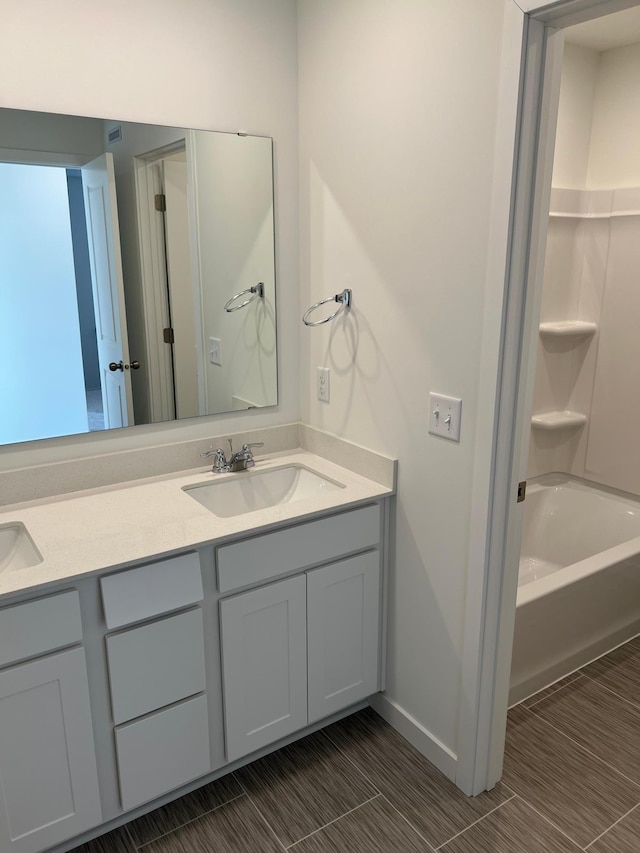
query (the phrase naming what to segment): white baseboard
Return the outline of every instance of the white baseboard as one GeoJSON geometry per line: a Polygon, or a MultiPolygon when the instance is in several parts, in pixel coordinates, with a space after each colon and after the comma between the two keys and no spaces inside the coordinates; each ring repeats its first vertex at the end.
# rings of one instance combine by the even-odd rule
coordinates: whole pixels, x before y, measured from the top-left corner
{"type": "Polygon", "coordinates": [[[453,753],[405,710],[384,694],[376,694],[369,699],[370,706],[384,719],[391,725],[440,771],[452,781],[455,782],[457,763],[457,756],[453,753]]]}

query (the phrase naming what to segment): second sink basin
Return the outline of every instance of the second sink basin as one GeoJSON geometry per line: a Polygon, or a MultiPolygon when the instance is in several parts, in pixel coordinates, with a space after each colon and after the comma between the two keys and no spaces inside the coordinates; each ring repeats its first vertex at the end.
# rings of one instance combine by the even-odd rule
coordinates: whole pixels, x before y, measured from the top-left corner
{"type": "Polygon", "coordinates": [[[226,518],[308,498],[344,488],[343,484],[325,477],[301,465],[291,465],[256,473],[240,473],[216,482],[183,487],[185,492],[217,516],[226,518]]]}
{"type": "Polygon", "coordinates": [[[0,526],[0,571],[28,568],[42,562],[42,557],[32,540],[24,525],[20,521],[0,526]]]}

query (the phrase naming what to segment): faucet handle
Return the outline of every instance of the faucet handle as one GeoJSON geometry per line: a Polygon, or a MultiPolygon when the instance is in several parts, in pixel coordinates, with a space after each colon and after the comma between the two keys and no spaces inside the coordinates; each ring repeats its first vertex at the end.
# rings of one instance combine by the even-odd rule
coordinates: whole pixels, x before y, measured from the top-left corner
{"type": "Polygon", "coordinates": [[[216,455],[222,452],[223,453],[224,452],[219,448],[215,450],[214,449],[210,449],[204,452],[200,453],[201,458],[208,458],[212,456],[216,455]]]}
{"type": "Polygon", "coordinates": [[[253,443],[245,443],[242,448],[243,452],[251,451],[253,447],[262,447],[264,446],[264,442],[255,442],[253,443]]]}
{"type": "Polygon", "coordinates": [[[199,455],[203,458],[207,458],[215,455],[215,460],[212,469],[213,472],[222,473],[227,472],[229,468],[224,452],[221,447],[214,450],[211,449],[199,455]]]}

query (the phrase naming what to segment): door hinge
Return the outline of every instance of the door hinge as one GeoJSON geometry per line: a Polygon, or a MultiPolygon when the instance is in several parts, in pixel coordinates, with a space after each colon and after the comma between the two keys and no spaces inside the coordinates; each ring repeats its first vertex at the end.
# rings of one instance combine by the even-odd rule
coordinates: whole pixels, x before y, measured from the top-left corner
{"type": "Polygon", "coordinates": [[[527,481],[525,480],[518,483],[517,496],[517,503],[524,502],[526,497],[526,493],[527,481]]]}
{"type": "Polygon", "coordinates": [[[166,195],[162,193],[158,194],[155,194],[154,198],[155,204],[155,210],[159,212],[166,212],[166,195]]]}
{"type": "Polygon", "coordinates": [[[163,337],[164,343],[169,344],[174,344],[175,342],[174,336],[174,332],[173,328],[169,327],[163,329],[163,337]]]}

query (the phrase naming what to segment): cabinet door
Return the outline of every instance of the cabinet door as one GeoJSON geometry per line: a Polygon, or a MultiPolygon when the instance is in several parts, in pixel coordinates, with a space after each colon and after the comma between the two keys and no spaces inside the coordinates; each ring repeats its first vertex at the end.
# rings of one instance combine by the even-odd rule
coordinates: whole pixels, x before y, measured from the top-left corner
{"type": "Polygon", "coordinates": [[[220,601],[220,608],[227,759],[231,761],[250,753],[303,727],[307,721],[306,621],[306,577],[301,575],[220,601]]]}
{"type": "Polygon", "coordinates": [[[0,849],[5,853],[34,853],[59,843],[102,822],[84,650],[77,648],[0,672],[0,849]]]}
{"type": "Polygon", "coordinates": [[[316,721],[375,693],[378,689],[379,649],[379,601],[380,555],[376,550],[307,573],[308,679],[309,689],[308,700],[309,722],[316,721]]]}

